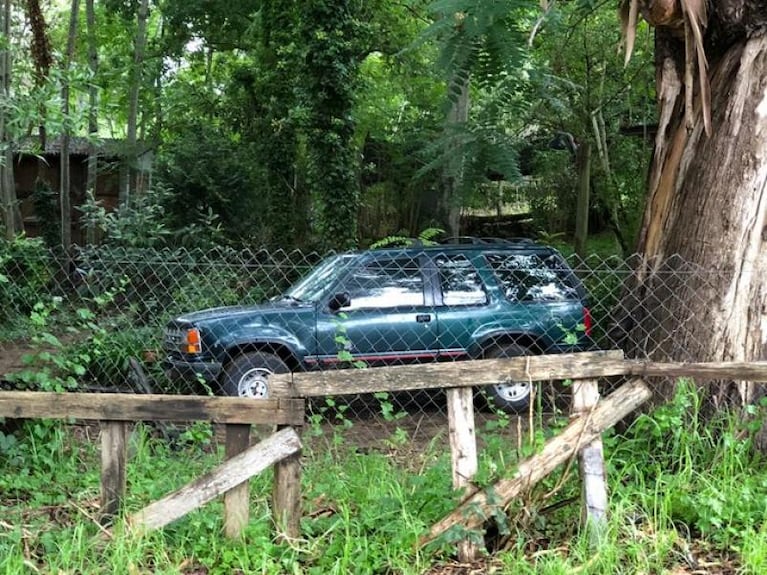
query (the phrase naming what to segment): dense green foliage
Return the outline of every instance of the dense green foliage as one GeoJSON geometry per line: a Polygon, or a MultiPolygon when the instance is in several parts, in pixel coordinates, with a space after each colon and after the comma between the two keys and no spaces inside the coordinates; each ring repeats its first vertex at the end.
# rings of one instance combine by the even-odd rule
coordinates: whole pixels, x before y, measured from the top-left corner
{"type": "Polygon", "coordinates": [[[0,320],[5,321],[14,314],[28,314],[39,300],[40,294],[45,292],[53,274],[53,270],[49,262],[49,254],[48,250],[42,241],[19,238],[9,242],[4,241],[0,242],[0,297],[3,303],[0,313],[0,320]]]}
{"type": "MultiPolygon", "coordinates": [[[[617,50],[618,30],[611,7],[584,2],[548,4],[545,12],[532,0],[405,2],[326,0],[305,4],[289,0],[242,0],[224,8],[197,2],[171,1],[150,5],[139,95],[139,148],[155,151],[152,187],[162,187],[162,224],[169,233],[213,220],[220,225],[220,241],[252,246],[348,248],[396,233],[411,236],[433,225],[446,229],[449,210],[506,213],[528,209],[531,218],[523,233],[572,233],[576,179],[572,144],[593,144],[591,221],[593,231],[612,230],[624,250],[633,249],[649,148],[643,139],[623,134],[653,122],[651,66],[648,45],[638,42],[630,68],[624,69],[617,50]],[[465,120],[451,117],[462,89],[467,86],[465,120]]],[[[47,78],[34,80],[23,29],[14,29],[13,98],[2,110],[10,140],[34,154],[35,140],[22,137],[43,123],[50,139],[65,133],[81,137],[89,111],[84,96],[90,84],[96,85],[99,136],[122,138],[126,131],[131,75],[138,3],[110,2],[95,5],[95,37],[100,65],[89,69],[84,36],[79,37],[75,57],[66,78],[54,66],[47,78]],[[65,82],[71,95],[69,116],[64,118],[56,94],[65,82]]],[[[34,208],[53,242],[59,217],[50,197],[39,193],[34,208]]],[[[49,14],[49,35],[55,53],[66,44],[65,14],[49,14]]],[[[123,147],[126,159],[137,152],[123,147]]]]}
{"type": "MultiPolygon", "coordinates": [[[[43,241],[12,236],[0,243],[0,341],[21,341],[24,368],[3,376],[3,386],[56,391],[111,387],[129,377],[126,360],[159,349],[160,325],[171,315],[212,305],[262,302],[305,271],[283,261],[284,252],[236,251],[232,248],[344,249],[386,238],[431,237],[431,230],[446,228],[450,208],[478,214],[526,212],[523,233],[568,246],[574,226],[577,151],[587,142],[592,146],[590,224],[610,251],[632,251],[642,207],[655,111],[650,33],[640,26],[631,64],[624,67],[613,3],[457,0],[387,2],[383,0],[237,0],[229,3],[183,0],[149,2],[146,54],[136,54],[140,1],[109,0],[95,4],[96,67],[90,66],[84,32],[76,38],[74,61],[64,71],[57,61],[65,51],[69,5],[48,4],[33,45],[20,3],[13,3],[11,37],[0,37],[0,51],[12,51],[11,92],[0,101],[0,146],[41,155],[40,128],[49,138],[86,135],[89,112],[98,116],[98,136],[126,140],[132,87],[138,81],[138,150],[117,145],[122,166],[99,165],[100,172],[135,171],[138,151],[152,157],[151,187],[119,207],[76,184],[77,212],[100,243],[63,255],[56,250],[61,216],[52,182],[21,182],[35,192],[20,203],[27,218],[34,212],[43,241]],[[50,42],[54,61],[42,68],[34,56],[50,42]],[[243,281],[243,270],[262,269],[259,281],[243,281]],[[467,107],[466,119],[450,116],[459,100],[467,107]],[[87,94],[93,85],[99,97],[90,111],[87,94]],[[69,91],[69,113],[60,100],[69,91]]],[[[391,431],[378,446],[356,446],[348,433],[363,425],[330,401],[311,416],[305,462],[303,538],[289,545],[276,543],[268,519],[269,477],[253,480],[253,516],[243,543],[222,540],[219,508],[207,508],[145,538],[118,528],[108,538],[93,519],[100,463],[89,431],[35,420],[0,435],[0,575],[26,572],[129,573],[270,573],[419,572],[449,559],[453,548],[444,541],[420,553],[414,542],[459,497],[451,491],[447,450],[440,440],[416,445],[389,401],[379,396],[381,415],[391,431]]],[[[763,526],[767,478],[763,460],[753,455],[750,438],[764,406],[750,406],[741,418],[727,412],[704,419],[698,394],[683,384],[673,402],[637,419],[624,434],[607,437],[612,514],[603,546],[592,555],[588,538],[577,532],[576,482],[561,474],[545,483],[501,526],[500,553],[488,563],[502,573],[655,573],[700,567],[690,557],[726,563],[747,574],[767,571],[767,532],[763,526]],[[546,495],[561,486],[556,502],[546,495]]],[[[209,468],[218,460],[212,428],[196,424],[167,434],[140,425],[132,437],[128,513],[209,468]]],[[[512,420],[499,416],[484,425],[479,483],[486,487],[562,423],[536,421],[535,444],[514,449],[512,420]]],[[[587,279],[599,339],[621,286],[617,259],[587,279]]],[[[172,392],[158,365],[152,381],[172,392]]]]}

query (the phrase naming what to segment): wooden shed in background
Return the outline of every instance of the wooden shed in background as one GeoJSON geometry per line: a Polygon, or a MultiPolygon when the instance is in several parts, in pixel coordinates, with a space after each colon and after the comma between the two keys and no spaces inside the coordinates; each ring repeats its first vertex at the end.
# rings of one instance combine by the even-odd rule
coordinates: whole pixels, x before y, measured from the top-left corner
{"type": "MultiPolygon", "coordinates": [[[[14,156],[14,175],[16,191],[26,235],[32,237],[43,235],[43,226],[47,223],[44,215],[40,214],[40,201],[35,201],[36,184],[40,182],[53,192],[50,196],[55,205],[50,206],[55,214],[59,213],[58,195],[62,157],[60,138],[51,138],[46,142],[45,149],[41,150],[38,138],[29,138],[14,156]]],[[[94,193],[95,199],[108,211],[114,210],[118,204],[120,185],[125,168],[125,140],[99,139],[96,148],[98,159],[98,169],[94,193]]],[[[71,235],[72,243],[85,244],[85,229],[81,222],[82,213],[78,208],[85,204],[90,143],[88,138],[70,138],[69,149],[71,222],[72,226],[71,235]]],[[[144,172],[151,165],[152,153],[148,151],[139,157],[144,172]]]]}

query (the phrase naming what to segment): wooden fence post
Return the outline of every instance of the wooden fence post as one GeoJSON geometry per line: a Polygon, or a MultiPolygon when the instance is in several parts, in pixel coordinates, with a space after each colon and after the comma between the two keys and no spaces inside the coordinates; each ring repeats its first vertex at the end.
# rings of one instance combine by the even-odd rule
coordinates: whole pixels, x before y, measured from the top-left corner
{"type": "Polygon", "coordinates": [[[300,521],[302,513],[301,486],[301,455],[300,451],[275,463],[274,468],[273,503],[273,516],[278,539],[289,541],[300,537],[300,521]]]}
{"type": "Polygon", "coordinates": [[[126,490],[127,430],[128,422],[120,421],[100,421],[101,454],[101,480],[100,519],[101,523],[110,523],[113,517],[118,513],[126,490]]]}
{"type": "Polygon", "coordinates": [[[301,440],[292,428],[285,428],[235,456],[227,459],[216,468],[161,499],[152,503],[128,518],[128,524],[140,531],[145,531],[160,528],[170,523],[227,492],[286,457],[296,454],[301,450],[301,440]]]}
{"type": "MultiPolygon", "coordinates": [[[[598,544],[607,521],[608,500],[602,441],[598,435],[594,440],[582,447],[578,455],[579,461],[579,467],[582,483],[582,520],[586,528],[590,530],[593,544],[598,544]]],[[[574,380],[573,391],[571,417],[581,417],[588,418],[599,401],[598,381],[594,379],[574,380]]]]}
{"type": "MultiPolygon", "coordinates": [[[[249,520],[249,481],[245,480],[224,494],[224,530],[226,537],[237,538],[241,536],[249,520]]],[[[250,442],[250,434],[251,426],[247,424],[225,424],[225,457],[229,459],[248,449],[250,442]]]]}
{"type": "Polygon", "coordinates": [[[435,540],[454,526],[459,525],[466,529],[480,529],[488,515],[495,509],[504,507],[522,492],[531,488],[558,466],[572,458],[582,446],[598,439],[603,431],[612,426],[652,396],[652,392],[641,379],[633,379],[619,388],[599,403],[596,408],[587,415],[575,419],[560,433],[555,438],[549,439],[539,452],[519,462],[513,477],[499,480],[491,488],[493,493],[492,500],[488,497],[489,490],[481,490],[476,488],[449,514],[432,526],[429,533],[419,538],[419,546],[423,546],[435,540]]]}
{"type": "MultiPolygon", "coordinates": [[[[446,389],[447,398],[449,433],[451,453],[453,487],[457,490],[467,491],[472,487],[471,482],[476,474],[478,468],[474,413],[473,388],[468,387],[446,389]]],[[[458,557],[459,561],[466,563],[475,561],[479,553],[479,547],[469,539],[464,539],[458,543],[458,557]]]]}

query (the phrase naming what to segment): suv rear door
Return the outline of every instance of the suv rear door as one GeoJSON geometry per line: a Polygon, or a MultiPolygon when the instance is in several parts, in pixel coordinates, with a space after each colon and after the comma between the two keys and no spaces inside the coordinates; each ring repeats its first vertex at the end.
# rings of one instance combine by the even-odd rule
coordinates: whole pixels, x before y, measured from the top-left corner
{"type": "Polygon", "coordinates": [[[476,265],[463,253],[446,252],[435,254],[432,259],[436,277],[435,304],[439,335],[440,358],[459,358],[469,356],[474,340],[473,335],[477,328],[491,320],[493,313],[493,309],[487,288],[476,265]]]}
{"type": "Polygon", "coordinates": [[[318,361],[326,364],[338,362],[340,350],[348,351],[354,359],[375,364],[434,359],[438,352],[436,319],[434,315],[432,292],[424,272],[425,257],[421,254],[375,254],[347,273],[332,290],[333,294],[348,293],[351,303],[336,312],[331,311],[326,302],[317,309],[317,345],[318,361]]]}

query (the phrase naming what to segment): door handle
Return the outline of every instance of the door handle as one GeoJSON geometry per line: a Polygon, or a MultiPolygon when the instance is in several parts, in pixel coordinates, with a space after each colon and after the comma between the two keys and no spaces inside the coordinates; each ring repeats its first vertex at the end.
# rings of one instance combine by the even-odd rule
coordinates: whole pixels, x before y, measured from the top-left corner
{"type": "Polygon", "coordinates": [[[416,317],[416,321],[419,323],[427,323],[431,321],[431,315],[429,314],[417,314],[416,317]]]}

